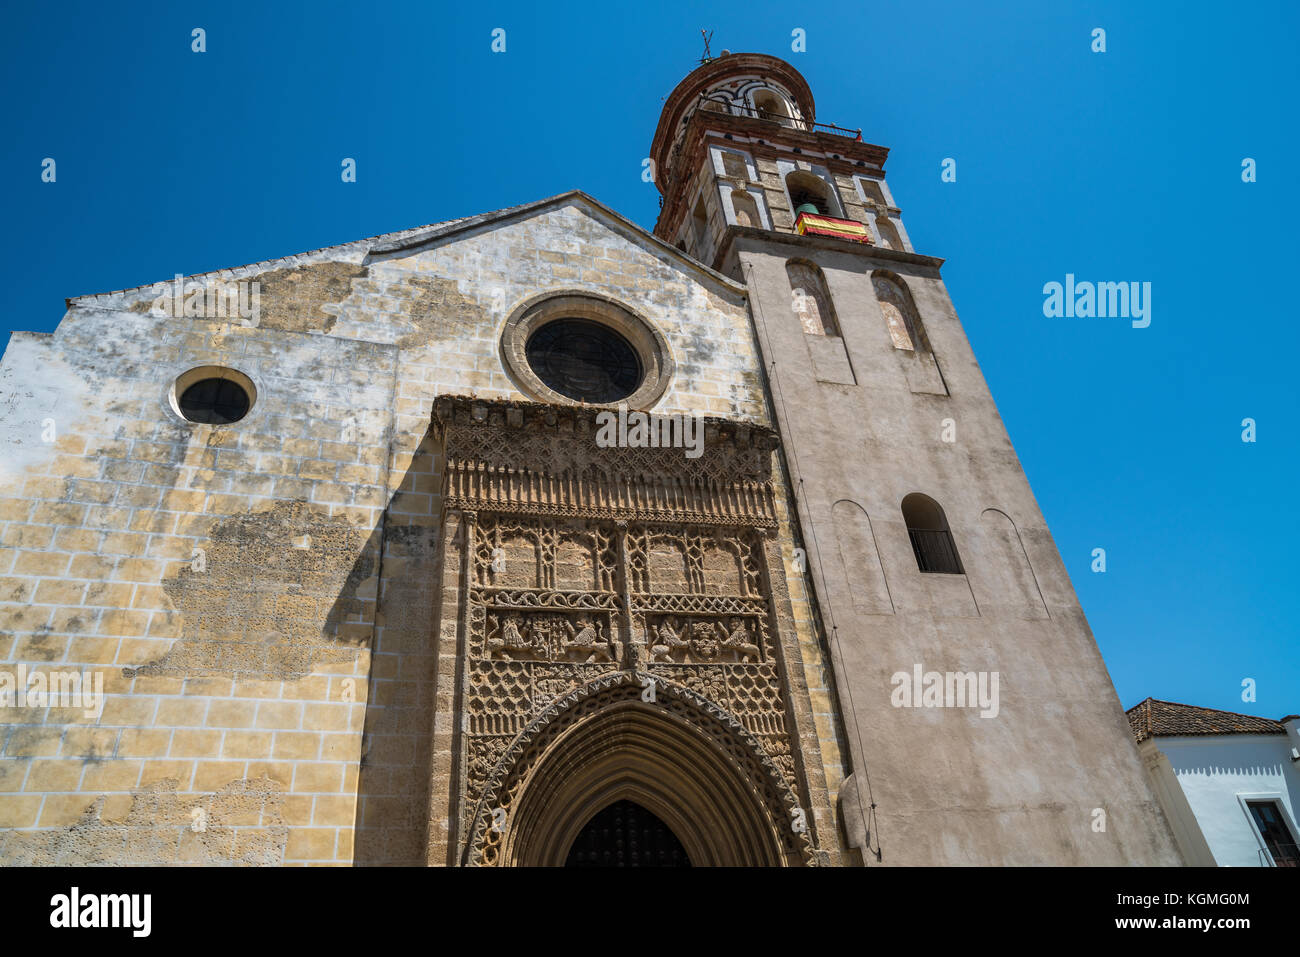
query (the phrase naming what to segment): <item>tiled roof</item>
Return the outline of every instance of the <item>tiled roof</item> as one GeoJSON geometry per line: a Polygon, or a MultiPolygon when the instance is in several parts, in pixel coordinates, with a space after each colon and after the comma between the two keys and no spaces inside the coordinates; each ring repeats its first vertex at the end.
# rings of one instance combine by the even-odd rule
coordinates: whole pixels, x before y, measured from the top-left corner
{"type": "Polygon", "coordinates": [[[1282,721],[1195,706],[1163,701],[1149,697],[1126,712],[1132,732],[1139,743],[1152,736],[1238,734],[1285,734],[1282,721]]]}

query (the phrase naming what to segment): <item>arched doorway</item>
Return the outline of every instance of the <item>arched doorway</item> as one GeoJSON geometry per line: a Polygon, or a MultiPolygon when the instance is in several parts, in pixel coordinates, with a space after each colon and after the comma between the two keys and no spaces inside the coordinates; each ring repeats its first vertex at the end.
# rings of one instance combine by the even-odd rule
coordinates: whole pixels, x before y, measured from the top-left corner
{"type": "Polygon", "coordinates": [[[799,803],[785,778],[754,737],[731,717],[699,694],[659,677],[652,700],[646,700],[644,675],[624,672],[599,678],[555,702],[528,727],[502,757],[473,818],[466,849],[466,864],[562,866],[590,823],[612,805],[628,801],[654,817],[672,834],[692,866],[797,866],[813,862],[808,833],[791,827],[799,803]]]}
{"type": "Polygon", "coordinates": [[[691,867],[688,854],[669,826],[654,814],[632,801],[620,800],[600,811],[583,827],[569,850],[565,863],[565,867],[691,867]]]}

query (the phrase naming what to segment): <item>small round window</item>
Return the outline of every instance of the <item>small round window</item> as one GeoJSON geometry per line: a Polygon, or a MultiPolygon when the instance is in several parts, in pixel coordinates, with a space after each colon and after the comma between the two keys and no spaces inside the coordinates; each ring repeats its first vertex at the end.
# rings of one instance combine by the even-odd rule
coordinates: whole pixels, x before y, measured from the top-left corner
{"type": "Polygon", "coordinates": [[[235,370],[218,366],[204,366],[192,369],[179,377],[172,386],[170,400],[173,410],[190,422],[214,425],[224,425],[240,421],[248,414],[256,398],[256,387],[247,376],[235,370]]]}
{"type": "Polygon", "coordinates": [[[249,412],[250,402],[248,395],[239,385],[228,379],[208,378],[190,385],[179,398],[179,406],[184,417],[193,422],[212,424],[224,424],[237,422],[249,412]]]}
{"type": "Polygon", "coordinates": [[[642,381],[643,371],[636,349],[620,334],[608,326],[592,320],[577,318],[561,318],[543,324],[528,339],[524,350],[528,366],[545,385],[568,398],[589,403],[611,403],[624,399],[636,392],[642,381]]]}

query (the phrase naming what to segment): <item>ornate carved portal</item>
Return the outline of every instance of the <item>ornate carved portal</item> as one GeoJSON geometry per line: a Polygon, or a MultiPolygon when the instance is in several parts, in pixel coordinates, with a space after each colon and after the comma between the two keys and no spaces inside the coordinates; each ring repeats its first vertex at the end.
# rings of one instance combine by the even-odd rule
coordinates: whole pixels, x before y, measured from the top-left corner
{"type": "Polygon", "coordinates": [[[430,862],[471,864],[563,864],[583,827],[612,803],[630,800],[667,824],[695,864],[803,864],[822,861],[810,793],[825,801],[819,756],[791,746],[814,739],[777,542],[770,430],[716,419],[706,420],[704,456],[689,460],[679,448],[600,448],[595,410],[443,397],[435,404],[435,428],[444,450],[444,534],[430,862]],[[805,763],[818,779],[811,790],[805,763]]]}

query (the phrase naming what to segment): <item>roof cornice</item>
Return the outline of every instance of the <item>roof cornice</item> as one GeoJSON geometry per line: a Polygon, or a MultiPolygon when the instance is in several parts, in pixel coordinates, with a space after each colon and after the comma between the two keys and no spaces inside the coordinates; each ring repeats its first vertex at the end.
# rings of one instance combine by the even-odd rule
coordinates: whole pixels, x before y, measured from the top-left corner
{"type": "MultiPolygon", "coordinates": [[[[720,290],[737,299],[743,299],[748,294],[744,285],[712,269],[580,190],[571,190],[550,197],[477,215],[380,235],[238,266],[184,275],[183,280],[199,280],[211,277],[226,280],[250,279],[267,270],[296,267],[318,259],[324,254],[364,262],[376,257],[388,257],[490,225],[525,218],[547,209],[573,203],[584,207],[617,229],[646,241],[667,258],[678,263],[720,290]]],[[[121,289],[72,297],[65,300],[67,307],[103,305],[113,297],[152,290],[162,282],[173,282],[174,276],[162,280],[121,289]]]]}
{"type": "Polygon", "coordinates": [[[745,286],[693,258],[676,247],[581,190],[572,190],[540,200],[496,212],[449,222],[445,225],[436,226],[418,234],[406,236],[374,246],[371,250],[371,256],[387,256],[400,252],[408,252],[430,243],[503,221],[526,218],[546,209],[572,203],[582,205],[611,221],[613,225],[651,242],[659,251],[734,295],[743,298],[748,294],[745,286]]]}
{"type": "Polygon", "coordinates": [[[939,270],[946,261],[941,258],[906,252],[872,244],[824,236],[802,235],[753,227],[729,225],[714,262],[724,263],[738,239],[756,239],[768,243],[779,243],[788,245],[799,251],[813,248],[852,254],[862,257],[939,270]]]}

